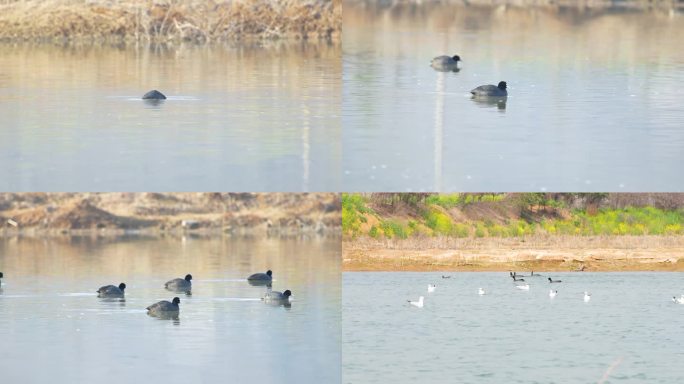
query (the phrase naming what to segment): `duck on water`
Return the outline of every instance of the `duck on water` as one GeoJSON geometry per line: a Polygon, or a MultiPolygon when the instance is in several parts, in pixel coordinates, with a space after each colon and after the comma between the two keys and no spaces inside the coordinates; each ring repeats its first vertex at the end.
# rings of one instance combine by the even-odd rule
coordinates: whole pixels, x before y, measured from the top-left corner
{"type": "Polygon", "coordinates": [[[288,309],[291,305],[291,300],[292,294],[289,289],[283,292],[275,291],[270,290],[272,289],[267,289],[266,294],[261,299],[264,303],[273,305],[277,306],[282,305],[288,309]]]}
{"type": "Polygon", "coordinates": [[[191,291],[192,285],[191,281],[193,275],[187,274],[184,279],[178,278],[168,281],[164,285],[167,290],[178,292],[186,292],[186,293],[191,291]]]}
{"type": "Polygon", "coordinates": [[[497,86],[491,85],[483,85],[478,87],[471,90],[471,94],[475,97],[507,97],[507,83],[504,81],[500,81],[497,86]]]}
{"type": "Polygon", "coordinates": [[[178,297],[174,297],[171,302],[164,300],[158,302],[147,307],[147,314],[154,317],[167,318],[177,318],[179,313],[179,306],[180,300],[178,297]]]}
{"type": "Polygon", "coordinates": [[[431,62],[431,67],[436,70],[445,72],[450,71],[457,72],[461,69],[458,68],[458,62],[462,61],[459,55],[449,56],[444,55],[433,58],[431,62]]]}
{"type": "Polygon", "coordinates": [[[164,94],[157,90],[151,90],[143,95],[142,98],[144,100],[164,100],[167,98],[164,94]]]}
{"type": "Polygon", "coordinates": [[[249,284],[252,285],[266,285],[271,284],[272,280],[272,272],[273,271],[269,270],[267,272],[263,273],[255,273],[251,275],[247,278],[249,284]]]}
{"type": "Polygon", "coordinates": [[[118,286],[112,285],[103,286],[98,289],[97,294],[98,292],[98,297],[103,298],[119,298],[124,297],[124,291],[126,287],[126,284],[122,282],[118,286]]]}

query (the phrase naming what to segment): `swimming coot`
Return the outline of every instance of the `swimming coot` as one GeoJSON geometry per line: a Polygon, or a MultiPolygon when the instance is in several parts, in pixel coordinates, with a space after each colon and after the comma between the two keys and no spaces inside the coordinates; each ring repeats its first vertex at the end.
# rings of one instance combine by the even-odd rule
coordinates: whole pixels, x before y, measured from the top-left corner
{"type": "Polygon", "coordinates": [[[292,294],[290,290],[286,290],[282,293],[278,291],[273,291],[268,287],[266,294],[262,297],[262,301],[267,304],[278,306],[282,305],[286,308],[290,308],[291,304],[290,299],[291,301],[292,294]]]}
{"type": "Polygon", "coordinates": [[[97,292],[99,297],[123,297],[125,288],[126,288],[126,284],[122,282],[118,287],[113,285],[109,285],[100,287],[97,292]]]}
{"type": "Polygon", "coordinates": [[[497,86],[491,85],[486,85],[480,86],[470,91],[475,96],[487,96],[502,97],[507,96],[507,85],[505,81],[500,81],[497,86]]]}
{"type": "Polygon", "coordinates": [[[266,302],[270,302],[289,301],[292,294],[290,290],[286,290],[282,293],[278,291],[273,291],[269,289],[266,293],[262,300],[266,302]]]}
{"type": "Polygon", "coordinates": [[[184,279],[178,278],[169,281],[165,283],[165,288],[172,291],[185,292],[190,291],[192,286],[191,281],[193,275],[187,274],[184,279]]]}
{"type": "Polygon", "coordinates": [[[248,281],[259,281],[268,282],[272,281],[272,272],[273,271],[269,270],[265,273],[257,273],[253,274],[248,277],[248,281]]]}
{"type": "Polygon", "coordinates": [[[161,317],[172,316],[178,315],[179,311],[179,306],[180,300],[178,297],[174,297],[172,302],[166,301],[167,300],[160,301],[152,305],[147,307],[148,315],[153,316],[161,317]]]}
{"type": "Polygon", "coordinates": [[[442,71],[457,71],[459,70],[458,66],[458,62],[463,60],[457,55],[451,56],[442,55],[444,56],[439,56],[432,59],[431,63],[431,67],[437,70],[442,71]]]}
{"type": "Polygon", "coordinates": [[[156,90],[152,90],[143,95],[142,99],[145,100],[165,100],[166,96],[160,92],[156,90]]]}

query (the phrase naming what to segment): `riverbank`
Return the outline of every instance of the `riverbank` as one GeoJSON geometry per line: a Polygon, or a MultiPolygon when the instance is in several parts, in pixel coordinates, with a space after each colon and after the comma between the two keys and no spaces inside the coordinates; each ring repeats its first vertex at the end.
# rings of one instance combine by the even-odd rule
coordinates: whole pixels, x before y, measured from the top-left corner
{"type": "Polygon", "coordinates": [[[466,193],[442,194],[408,193],[404,194],[384,193],[368,194],[343,194],[342,201],[343,233],[348,239],[408,239],[422,243],[422,248],[440,248],[446,239],[517,238],[542,238],[561,236],[579,237],[588,236],[671,236],[684,235],[684,194],[672,193],[616,193],[560,194],[526,193],[471,194],[466,193]]]}
{"type": "MultiPolygon", "coordinates": [[[[453,5],[467,7],[528,7],[545,8],[559,10],[564,10],[573,9],[580,10],[603,9],[632,9],[636,10],[663,9],[684,9],[684,4],[676,0],[562,0],[470,0],[466,1],[460,0],[441,0],[439,4],[453,5]]],[[[349,4],[355,6],[362,6],[372,8],[392,8],[406,6],[418,6],[426,4],[424,0],[399,0],[379,2],[372,0],[348,0],[349,4]]]]}
{"type": "Polygon", "coordinates": [[[54,193],[2,193],[0,197],[0,236],[83,234],[111,234],[134,233],[149,234],[172,233],[217,233],[241,235],[290,235],[313,234],[339,235],[341,219],[339,195],[329,193],[296,194],[292,193],[54,193]]]}
{"type": "Polygon", "coordinates": [[[342,9],[341,0],[282,0],[170,1],[145,2],[130,0],[118,1],[94,0],[86,2],[70,0],[26,1],[5,0],[0,3],[0,41],[65,42],[145,42],[163,43],[187,41],[200,42],[289,39],[302,40],[336,40],[340,39],[342,9]]]}
{"type": "Polygon", "coordinates": [[[402,240],[386,242],[368,240],[356,241],[343,240],[343,271],[532,271],[684,271],[684,236],[563,237],[562,237],[534,237],[523,239],[508,238],[492,239],[447,239],[442,247],[422,247],[420,243],[410,240],[402,240]]]}

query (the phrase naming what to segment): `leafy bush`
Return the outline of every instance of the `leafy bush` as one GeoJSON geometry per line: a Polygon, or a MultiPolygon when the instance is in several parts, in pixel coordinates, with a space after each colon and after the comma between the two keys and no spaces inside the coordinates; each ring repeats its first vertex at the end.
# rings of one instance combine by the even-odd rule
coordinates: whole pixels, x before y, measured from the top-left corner
{"type": "Polygon", "coordinates": [[[475,232],[476,233],[474,233],[476,237],[481,238],[487,236],[487,230],[485,226],[482,222],[478,222],[476,225],[475,232]]]}
{"type": "Polygon", "coordinates": [[[462,205],[463,203],[462,195],[457,193],[452,194],[448,194],[434,195],[429,196],[426,200],[426,205],[436,205],[448,209],[456,207],[462,205]]]}
{"type": "Polygon", "coordinates": [[[430,210],[426,215],[426,226],[433,230],[434,234],[449,235],[452,233],[453,228],[453,224],[451,218],[447,215],[439,211],[435,210],[430,210]]]}
{"type": "Polygon", "coordinates": [[[385,220],[387,221],[382,221],[380,225],[383,232],[387,238],[392,238],[396,236],[397,237],[402,239],[406,239],[408,237],[408,233],[404,228],[401,223],[391,220],[385,220]]]}
{"type": "MultiPolygon", "coordinates": [[[[378,225],[370,228],[368,235],[373,238],[384,235],[389,238],[407,238],[413,235],[428,236],[477,237],[520,237],[537,234],[576,236],[679,235],[684,234],[684,210],[664,210],[650,206],[642,207],[628,207],[616,209],[598,208],[595,203],[590,212],[583,210],[565,211],[569,219],[543,217],[539,224],[536,221],[538,210],[533,208],[539,206],[563,209],[565,205],[561,199],[546,198],[550,195],[535,193],[519,194],[516,201],[521,209],[521,218],[509,220],[503,224],[497,223],[491,218],[463,223],[455,222],[446,210],[479,202],[495,202],[505,198],[506,194],[454,194],[418,194],[411,198],[424,199],[419,210],[422,219],[410,219],[405,223],[395,220],[384,220],[378,225]]],[[[344,194],[342,199],[343,232],[355,236],[360,233],[362,224],[367,221],[367,215],[375,213],[368,206],[369,202],[360,194],[344,194]]],[[[594,196],[590,194],[580,196],[588,200],[594,196]]],[[[596,199],[602,198],[600,194],[596,194],[596,199]]]]}
{"type": "Polygon", "coordinates": [[[342,227],[343,233],[353,236],[359,235],[361,230],[361,224],[367,222],[365,215],[373,213],[371,209],[367,207],[365,199],[360,194],[342,194],[342,227]]]}
{"type": "Polygon", "coordinates": [[[374,224],[370,229],[368,233],[371,238],[378,238],[380,234],[380,232],[376,226],[374,224]]]}

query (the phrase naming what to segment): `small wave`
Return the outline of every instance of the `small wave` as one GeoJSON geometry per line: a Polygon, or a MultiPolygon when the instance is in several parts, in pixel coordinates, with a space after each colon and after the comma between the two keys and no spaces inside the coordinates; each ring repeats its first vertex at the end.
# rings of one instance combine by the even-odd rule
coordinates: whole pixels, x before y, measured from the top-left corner
{"type": "Polygon", "coordinates": [[[212,298],[211,301],[233,301],[242,302],[257,301],[261,301],[261,299],[259,298],[233,298],[228,297],[224,298],[212,298]]]}

